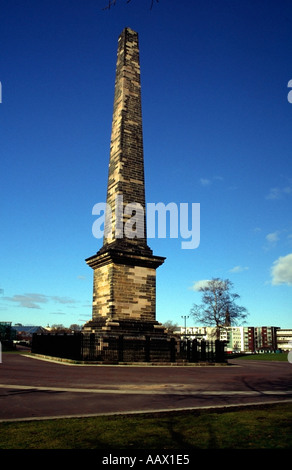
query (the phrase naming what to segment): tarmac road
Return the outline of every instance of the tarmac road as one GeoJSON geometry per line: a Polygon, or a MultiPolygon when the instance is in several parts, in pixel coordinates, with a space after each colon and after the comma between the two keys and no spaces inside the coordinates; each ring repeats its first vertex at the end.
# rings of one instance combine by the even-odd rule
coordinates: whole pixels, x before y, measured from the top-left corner
{"type": "Polygon", "coordinates": [[[230,360],[228,366],[207,366],[203,367],[179,366],[153,366],[77,365],[46,361],[20,354],[3,354],[0,366],[0,421],[92,416],[110,414],[165,411],[211,407],[254,404],[292,400],[292,364],[288,362],[274,362],[239,360],[230,360]]]}

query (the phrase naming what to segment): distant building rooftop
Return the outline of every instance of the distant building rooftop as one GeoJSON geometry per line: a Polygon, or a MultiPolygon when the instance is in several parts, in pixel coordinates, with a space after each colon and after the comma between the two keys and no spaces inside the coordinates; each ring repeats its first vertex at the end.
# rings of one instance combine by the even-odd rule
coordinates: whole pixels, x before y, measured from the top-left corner
{"type": "Polygon", "coordinates": [[[29,326],[17,325],[13,325],[12,328],[18,332],[20,332],[30,334],[37,333],[46,332],[47,330],[41,326],[29,326]]]}

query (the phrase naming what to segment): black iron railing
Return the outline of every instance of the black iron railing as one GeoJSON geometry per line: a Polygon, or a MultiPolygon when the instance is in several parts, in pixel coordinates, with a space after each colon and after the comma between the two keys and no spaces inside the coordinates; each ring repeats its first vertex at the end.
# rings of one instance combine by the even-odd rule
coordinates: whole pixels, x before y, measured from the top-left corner
{"type": "Polygon", "coordinates": [[[120,335],[104,338],[102,339],[94,333],[88,334],[76,333],[71,335],[67,334],[33,334],[32,341],[32,353],[42,354],[48,356],[77,360],[94,361],[100,361],[116,363],[121,362],[190,362],[194,363],[198,362],[221,363],[225,362],[225,342],[217,340],[215,341],[182,340],[173,337],[168,340],[158,338],[144,337],[131,338],[120,335]]]}

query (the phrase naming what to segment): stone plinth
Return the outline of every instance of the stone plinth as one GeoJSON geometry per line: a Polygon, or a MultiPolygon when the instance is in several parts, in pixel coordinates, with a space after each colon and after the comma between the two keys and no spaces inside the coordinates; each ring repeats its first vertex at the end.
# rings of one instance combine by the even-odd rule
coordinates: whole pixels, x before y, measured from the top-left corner
{"type": "Polygon", "coordinates": [[[121,251],[110,249],[100,253],[86,260],[88,264],[94,271],[93,304],[92,320],[95,320],[101,317],[105,317],[111,320],[130,320],[155,321],[156,301],[156,268],[163,263],[164,258],[155,256],[132,254],[126,251],[121,251]]]}

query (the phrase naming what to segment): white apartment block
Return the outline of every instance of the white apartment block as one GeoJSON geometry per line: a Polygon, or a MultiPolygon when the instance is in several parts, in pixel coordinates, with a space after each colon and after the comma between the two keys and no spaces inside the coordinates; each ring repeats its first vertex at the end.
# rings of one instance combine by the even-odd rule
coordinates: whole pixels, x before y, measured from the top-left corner
{"type": "MultiPolygon", "coordinates": [[[[241,326],[231,326],[229,327],[222,327],[220,331],[220,340],[226,341],[226,352],[244,352],[267,351],[273,351],[278,349],[287,350],[292,350],[292,329],[281,330],[279,327],[269,326],[252,327],[250,326],[245,327],[241,326]]],[[[178,333],[180,334],[182,338],[191,340],[195,339],[209,341],[214,341],[216,338],[216,328],[212,327],[201,327],[193,326],[191,327],[179,327],[178,333]]]]}
{"type": "MultiPolygon", "coordinates": [[[[220,341],[226,341],[226,351],[245,351],[244,336],[244,327],[225,327],[220,330],[220,341]]],[[[214,341],[216,338],[216,328],[212,327],[180,327],[179,334],[184,338],[191,340],[195,339],[209,341],[214,341]]]]}
{"type": "Polygon", "coordinates": [[[277,340],[278,348],[283,350],[285,351],[290,350],[288,351],[292,350],[292,329],[281,329],[277,330],[277,340]]]}

